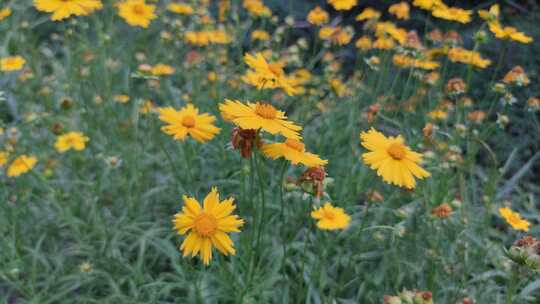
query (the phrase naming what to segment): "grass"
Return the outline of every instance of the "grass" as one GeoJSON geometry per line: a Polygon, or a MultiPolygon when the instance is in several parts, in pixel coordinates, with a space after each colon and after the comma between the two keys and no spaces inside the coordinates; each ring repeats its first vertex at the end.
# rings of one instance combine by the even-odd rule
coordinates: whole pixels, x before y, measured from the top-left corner
{"type": "MultiPolygon", "coordinates": [[[[94,14],[58,22],[49,21],[50,15],[36,10],[29,1],[11,1],[0,5],[12,8],[13,14],[0,22],[0,57],[19,54],[27,60],[22,72],[0,72],[2,150],[11,151],[4,170],[18,154],[36,155],[38,163],[32,171],[15,178],[0,173],[0,303],[382,303],[384,295],[395,295],[404,289],[432,291],[434,303],[462,303],[467,296],[477,303],[540,303],[538,274],[509,260],[505,250],[523,235],[538,236],[538,195],[537,174],[540,128],[538,112],[528,110],[527,99],[538,94],[537,29],[526,26],[537,20],[533,13],[516,19],[517,27],[537,39],[530,45],[497,40],[488,31],[489,41],[477,49],[494,63],[484,70],[448,61],[447,56],[438,57],[440,78],[433,86],[425,83],[421,69],[398,67],[391,62],[396,50],[361,51],[351,47],[329,45],[318,38],[316,26],[305,27],[305,11],[298,5],[296,26],[287,26],[281,16],[276,19],[249,17],[240,1],[234,1],[224,25],[232,40],[230,44],[196,47],[182,40],[184,31],[203,28],[200,17],[175,15],[165,10],[167,1],[158,2],[159,16],[146,30],[128,26],[108,1],[94,14]],[[217,106],[225,99],[270,101],[303,127],[302,135],[309,150],[328,160],[325,193],[320,200],[284,184],[290,176],[296,178],[306,169],[282,160],[270,160],[258,152],[246,160],[229,144],[233,125],[222,119],[217,106]],[[232,234],[237,255],[226,257],[215,251],[210,266],[204,266],[199,258],[183,257],[179,247],[184,238],[173,231],[172,216],[183,208],[182,194],[202,199],[215,185],[223,197],[235,197],[238,215],[246,221],[241,233],[232,234]],[[426,154],[423,166],[432,174],[411,191],[384,183],[362,160],[359,134],[373,126],[388,135],[401,134],[412,149],[426,154]],[[247,68],[242,54],[271,49],[275,58],[288,61],[287,72],[306,67],[314,74],[306,85],[306,94],[288,97],[280,90],[258,90],[240,81],[247,68]],[[221,132],[209,142],[175,141],[159,129],[164,125],[155,113],[141,113],[139,109],[148,98],[158,105],[180,108],[190,102],[203,111],[215,115],[221,132]],[[326,200],[345,209],[353,219],[346,230],[328,231],[317,229],[309,211],[326,200]],[[505,106],[491,88],[515,65],[523,65],[532,82],[528,87],[510,89],[519,102],[505,106]],[[454,98],[446,120],[433,120],[427,115],[447,101],[446,83],[457,76],[468,83],[466,95],[474,100],[470,108],[454,98]],[[58,133],[81,131],[91,139],[84,150],[60,153],[53,148],[58,133]],[[532,223],[528,233],[513,230],[496,211],[507,204],[532,223]],[[167,63],[175,68],[173,76],[151,77],[140,72],[139,64],[167,63]],[[251,42],[249,36],[252,29],[265,29],[273,36],[269,42],[251,42]],[[455,212],[443,220],[432,215],[432,209],[448,202],[455,212]],[[340,97],[328,82],[333,79],[342,79],[348,92],[340,97]],[[422,130],[429,121],[437,126],[430,140],[425,140],[422,130]],[[468,118],[473,109],[486,112],[486,118],[478,123],[468,118]],[[367,115],[375,102],[383,106],[371,122],[367,115]],[[126,104],[113,101],[119,93],[131,96],[126,104]],[[366,64],[370,56],[378,56],[380,64],[366,64]],[[499,115],[507,115],[510,122],[501,126],[499,115]],[[217,72],[217,81],[208,80],[208,72],[217,72]],[[383,197],[382,201],[372,200],[373,190],[383,197]],[[196,52],[201,59],[190,62],[196,52]]],[[[475,15],[471,24],[463,25],[434,18],[411,5],[412,21],[395,22],[402,27],[417,23],[429,31],[437,27],[461,32],[466,49],[474,49],[473,35],[483,22],[475,15]]],[[[357,27],[355,38],[372,32],[357,27]]],[[[214,3],[207,10],[216,17],[214,3]]],[[[396,20],[386,12],[382,19],[396,20]]],[[[333,18],[346,14],[333,11],[333,18]]],[[[510,7],[503,6],[503,17],[510,7]]],[[[265,134],[267,140],[279,139],[265,134]]]]}

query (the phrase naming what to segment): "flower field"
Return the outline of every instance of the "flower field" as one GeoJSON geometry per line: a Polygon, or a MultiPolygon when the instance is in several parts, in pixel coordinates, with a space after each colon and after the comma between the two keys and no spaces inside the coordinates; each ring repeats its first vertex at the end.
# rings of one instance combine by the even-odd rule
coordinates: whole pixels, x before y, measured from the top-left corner
{"type": "Polygon", "coordinates": [[[251,0],[1,0],[0,13],[0,303],[329,303],[444,304],[540,303],[540,113],[538,5],[531,1],[456,1],[430,0],[392,1],[335,0],[307,1],[251,0]]]}

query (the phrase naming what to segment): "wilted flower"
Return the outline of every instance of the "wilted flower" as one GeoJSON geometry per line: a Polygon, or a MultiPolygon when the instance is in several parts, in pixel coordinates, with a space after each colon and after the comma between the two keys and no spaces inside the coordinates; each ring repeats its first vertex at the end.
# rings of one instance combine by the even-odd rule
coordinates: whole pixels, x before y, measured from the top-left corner
{"type": "Polygon", "coordinates": [[[432,209],[431,214],[439,218],[446,218],[450,216],[453,212],[453,210],[451,206],[447,203],[444,203],[432,209]]]}
{"type": "Polygon", "coordinates": [[[540,241],[535,238],[531,236],[526,236],[516,241],[507,252],[508,257],[513,261],[519,265],[525,266],[531,270],[536,271],[540,271],[540,241]]]}
{"type": "Polygon", "coordinates": [[[449,94],[452,95],[459,95],[465,93],[467,89],[467,87],[463,79],[459,78],[451,78],[447,83],[446,89],[449,94]]]}
{"type": "Polygon", "coordinates": [[[530,81],[527,75],[522,67],[518,65],[514,67],[504,76],[503,81],[504,83],[509,84],[514,84],[518,86],[527,86],[530,82],[530,81]]]}

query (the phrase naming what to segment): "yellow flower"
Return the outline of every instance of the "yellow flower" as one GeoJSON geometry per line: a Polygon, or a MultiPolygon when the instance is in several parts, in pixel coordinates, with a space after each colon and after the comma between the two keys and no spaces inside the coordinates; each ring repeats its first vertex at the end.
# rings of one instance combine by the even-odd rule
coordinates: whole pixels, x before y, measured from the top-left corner
{"type": "Polygon", "coordinates": [[[128,102],[129,102],[130,98],[128,95],[115,95],[113,98],[114,101],[120,103],[124,104],[128,102]]]}
{"type": "Polygon", "coordinates": [[[497,38],[504,40],[512,40],[520,42],[526,44],[533,42],[533,37],[528,36],[522,32],[519,32],[516,28],[507,26],[503,27],[497,22],[489,23],[489,27],[490,31],[494,33],[497,38]]]}
{"type": "Polygon", "coordinates": [[[67,18],[73,15],[80,16],[85,16],[89,15],[95,11],[102,8],[102,4],[100,0],[34,0],[34,5],[37,10],[49,13],[52,13],[51,20],[55,21],[59,21],[67,18]]]}
{"type": "Polygon", "coordinates": [[[216,119],[215,116],[205,113],[199,114],[199,110],[189,103],[186,107],[182,108],[178,111],[172,108],[172,107],[158,108],[159,119],[169,124],[162,127],[161,130],[175,139],[184,141],[187,135],[189,135],[195,140],[199,142],[205,142],[211,140],[215,135],[219,133],[220,129],[213,125],[216,119]]]}
{"type": "Polygon", "coordinates": [[[433,70],[439,67],[440,65],[438,62],[432,61],[428,59],[416,59],[412,57],[406,55],[400,54],[395,54],[393,57],[393,63],[399,66],[407,68],[411,67],[420,68],[426,70],[433,70]]]}
{"type": "Polygon", "coordinates": [[[260,89],[267,88],[265,89],[281,88],[289,95],[294,95],[297,93],[290,80],[286,75],[283,69],[285,63],[279,62],[268,63],[261,53],[256,53],[255,56],[248,54],[245,55],[244,59],[247,64],[252,70],[247,71],[245,75],[242,78],[243,81],[260,89]]]}
{"type": "Polygon", "coordinates": [[[211,43],[220,44],[227,44],[232,40],[224,30],[221,29],[219,30],[192,31],[187,31],[184,35],[185,40],[190,43],[197,46],[206,46],[211,43]]]}
{"type": "Polygon", "coordinates": [[[373,43],[370,37],[366,36],[362,36],[356,41],[355,46],[360,49],[363,50],[368,50],[372,48],[373,47],[373,43]]]}
{"type": "Polygon", "coordinates": [[[450,21],[454,21],[459,22],[465,24],[471,21],[472,10],[464,10],[460,8],[454,7],[449,7],[443,6],[445,7],[439,7],[433,10],[432,13],[433,16],[450,21]]]}
{"type": "Polygon", "coordinates": [[[500,9],[499,4],[493,4],[489,9],[489,11],[483,10],[479,10],[478,13],[481,18],[486,21],[489,22],[497,21],[499,17],[500,13],[500,9]]]}
{"type": "Polygon", "coordinates": [[[345,84],[338,78],[332,78],[334,79],[330,79],[329,82],[330,86],[335,93],[338,97],[343,97],[350,94],[349,90],[345,84]]]}
{"type": "Polygon", "coordinates": [[[71,149],[78,151],[84,150],[86,146],[86,142],[90,139],[81,132],[68,132],[68,133],[58,136],[55,143],[55,147],[58,152],[63,153],[71,149]]]}
{"type": "Polygon", "coordinates": [[[225,99],[225,102],[219,104],[219,108],[224,119],[232,122],[236,125],[245,130],[250,129],[256,130],[261,129],[271,134],[280,134],[287,138],[291,139],[300,140],[301,138],[299,132],[302,128],[292,122],[287,120],[285,113],[276,109],[270,104],[260,102],[243,104],[239,101],[225,99]]]}
{"type": "Polygon", "coordinates": [[[370,151],[363,154],[362,159],[372,169],[377,171],[377,175],[381,176],[385,182],[410,189],[415,188],[416,184],[415,178],[422,179],[429,176],[431,174],[418,165],[422,160],[422,154],[413,151],[404,144],[404,140],[401,136],[393,137],[387,137],[381,133],[372,128],[367,132],[362,132],[360,136],[363,146],[370,151]]]}
{"type": "Polygon", "coordinates": [[[316,25],[321,25],[327,23],[329,19],[329,14],[319,6],[318,6],[311,10],[308,14],[307,19],[309,23],[316,25]]]}
{"type": "Polygon", "coordinates": [[[152,75],[158,76],[167,75],[172,75],[175,71],[175,70],[172,66],[164,64],[158,64],[154,66],[153,66],[150,71],[152,75]]]}
{"type": "Polygon", "coordinates": [[[5,151],[0,151],[0,167],[4,166],[7,163],[8,159],[9,153],[5,151]]]}
{"type": "Polygon", "coordinates": [[[344,210],[343,208],[337,207],[332,206],[328,201],[322,207],[316,208],[311,212],[311,217],[317,220],[317,228],[324,230],[336,230],[343,229],[347,228],[350,222],[351,218],[344,210]]]}
{"type": "Polygon", "coordinates": [[[414,0],[413,3],[413,5],[425,10],[430,10],[437,7],[446,6],[442,1],[443,0],[414,0]]]}
{"type": "Polygon", "coordinates": [[[151,100],[146,100],[143,105],[139,108],[139,113],[143,114],[147,114],[153,111],[154,111],[155,107],[156,107],[153,101],[151,100]]]}
{"type": "Polygon", "coordinates": [[[17,177],[29,171],[34,167],[37,162],[37,158],[33,156],[22,155],[18,157],[10,164],[10,165],[7,170],[7,176],[10,177],[17,177]]]}
{"type": "Polygon", "coordinates": [[[170,3],[167,7],[168,10],[174,13],[188,15],[190,15],[194,13],[194,10],[192,6],[188,4],[182,3],[170,3]]]}
{"type": "Polygon", "coordinates": [[[14,56],[10,57],[0,58],[0,70],[3,71],[7,72],[12,71],[16,71],[21,70],[24,65],[26,62],[24,58],[20,56],[14,56]]]}
{"type": "Polygon", "coordinates": [[[482,58],[480,54],[475,51],[471,51],[458,47],[452,47],[448,52],[448,57],[452,62],[456,62],[473,65],[480,68],[485,68],[491,64],[491,60],[482,58]]]}
{"type": "Polygon", "coordinates": [[[262,1],[263,0],[244,0],[243,3],[244,8],[252,15],[259,17],[268,17],[272,15],[272,14],[271,10],[267,7],[266,7],[262,1]]]}
{"type": "Polygon", "coordinates": [[[0,9],[0,21],[1,21],[6,18],[10,16],[12,12],[11,8],[7,7],[9,8],[4,8],[0,9]]]}
{"type": "Polygon", "coordinates": [[[366,7],[361,13],[356,16],[356,20],[359,21],[375,19],[378,19],[381,15],[382,14],[378,11],[370,7],[366,7]]]}
{"type": "Polygon", "coordinates": [[[210,42],[210,38],[207,32],[189,31],[184,34],[184,36],[185,40],[190,43],[194,45],[201,46],[205,46],[209,44],[210,42]]]}
{"type": "Polygon", "coordinates": [[[438,109],[439,110],[435,110],[428,113],[428,115],[431,119],[438,120],[446,120],[448,117],[448,112],[438,109]]]}
{"type": "Polygon", "coordinates": [[[373,47],[376,49],[380,49],[387,50],[391,49],[395,47],[395,43],[392,39],[384,37],[379,37],[381,38],[377,38],[373,44],[373,47]]]}
{"type": "Polygon", "coordinates": [[[529,229],[530,223],[526,220],[522,219],[520,214],[517,212],[512,211],[510,208],[505,207],[503,208],[499,208],[499,212],[501,216],[505,219],[508,224],[510,225],[516,230],[528,231],[529,229]]]}
{"type": "Polygon", "coordinates": [[[180,235],[184,235],[189,232],[188,236],[184,240],[180,248],[183,252],[184,257],[190,254],[193,256],[199,255],[205,265],[208,265],[212,257],[212,247],[216,247],[218,251],[225,255],[235,255],[236,251],[234,248],[233,242],[227,233],[235,232],[239,232],[245,221],[236,215],[230,215],[235,209],[234,198],[229,198],[220,202],[217,188],[213,187],[211,191],[204,200],[202,208],[197,199],[183,195],[184,205],[181,212],[174,215],[173,222],[174,228],[180,235]]]}
{"type": "Polygon", "coordinates": [[[269,33],[263,30],[254,30],[251,35],[251,39],[254,41],[257,40],[266,41],[270,39],[270,37],[269,33]]]}
{"type": "Polygon", "coordinates": [[[118,11],[118,15],[122,18],[131,26],[139,26],[145,28],[149,26],[151,20],[156,19],[155,9],[156,9],[155,5],[149,5],[145,3],[145,0],[127,0],[116,4],[118,11]]]}
{"type": "Polygon", "coordinates": [[[357,0],[328,0],[328,3],[332,5],[336,10],[349,10],[355,6],[357,5],[357,0]]]}
{"type": "Polygon", "coordinates": [[[391,5],[390,8],[389,6],[388,12],[396,16],[398,19],[407,20],[410,18],[409,12],[410,8],[407,2],[402,2],[391,5]]]}
{"type": "Polygon", "coordinates": [[[351,40],[354,34],[352,28],[348,27],[344,29],[338,26],[325,26],[320,29],[319,33],[319,37],[324,40],[328,40],[335,44],[339,45],[343,45],[348,44],[351,40]]]}
{"type": "Polygon", "coordinates": [[[261,149],[264,154],[268,157],[274,159],[278,158],[283,157],[288,160],[294,165],[298,164],[302,164],[308,167],[315,167],[327,165],[328,161],[327,160],[323,160],[317,155],[306,151],[303,143],[297,140],[291,139],[286,139],[285,142],[281,143],[263,144],[261,149]]]}

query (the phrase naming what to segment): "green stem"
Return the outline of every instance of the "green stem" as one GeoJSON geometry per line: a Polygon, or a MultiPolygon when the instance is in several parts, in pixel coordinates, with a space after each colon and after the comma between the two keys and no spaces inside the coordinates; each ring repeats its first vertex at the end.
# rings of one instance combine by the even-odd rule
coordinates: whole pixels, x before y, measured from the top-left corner
{"type": "Polygon", "coordinates": [[[512,304],[513,302],[513,298],[517,288],[519,279],[519,270],[516,265],[513,265],[511,271],[506,294],[506,298],[505,303],[508,304],[512,304]]]}
{"type": "MultiPolygon", "coordinates": [[[[280,215],[281,223],[285,223],[286,222],[285,217],[285,203],[283,195],[283,181],[285,173],[286,172],[288,167],[288,162],[284,161],[279,177],[279,187],[280,209],[280,215]]],[[[285,236],[282,236],[282,241],[283,255],[280,272],[283,272],[285,265],[287,254],[287,243],[285,240],[285,236]]]]}

